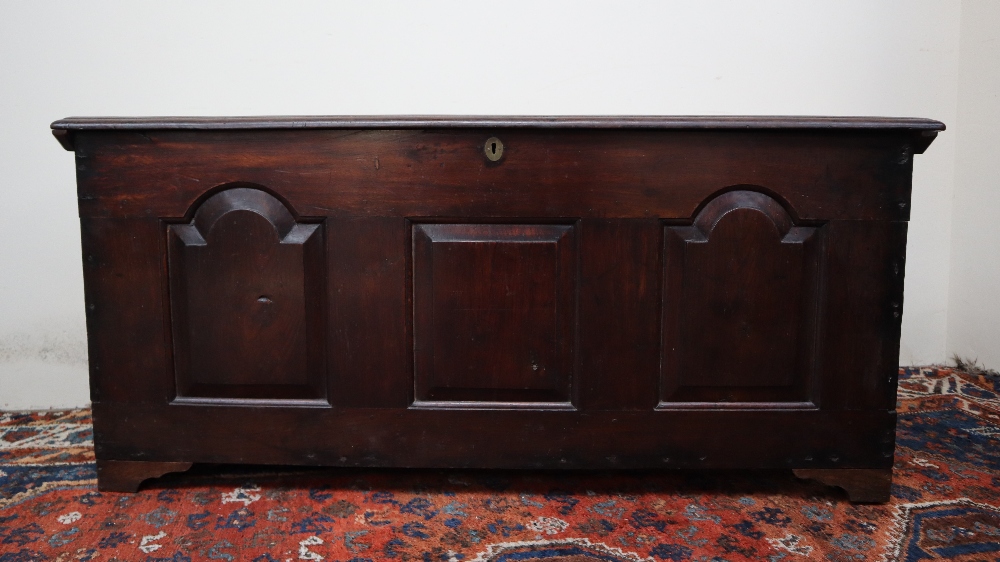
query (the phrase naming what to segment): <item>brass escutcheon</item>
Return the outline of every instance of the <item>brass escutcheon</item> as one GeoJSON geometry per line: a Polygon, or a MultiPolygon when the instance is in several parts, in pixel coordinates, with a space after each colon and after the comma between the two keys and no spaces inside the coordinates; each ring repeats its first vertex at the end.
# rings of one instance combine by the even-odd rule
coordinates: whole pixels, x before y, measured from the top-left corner
{"type": "Polygon", "coordinates": [[[498,161],[502,157],[504,148],[502,142],[496,137],[490,137],[486,142],[484,146],[484,153],[489,160],[494,162],[498,161]]]}

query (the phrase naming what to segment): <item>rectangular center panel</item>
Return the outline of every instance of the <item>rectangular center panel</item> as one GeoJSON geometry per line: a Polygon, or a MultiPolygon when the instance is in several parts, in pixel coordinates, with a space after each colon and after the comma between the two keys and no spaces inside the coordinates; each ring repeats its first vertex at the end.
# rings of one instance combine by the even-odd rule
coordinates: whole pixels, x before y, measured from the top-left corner
{"type": "Polygon", "coordinates": [[[574,223],[549,224],[499,223],[412,223],[411,297],[413,306],[414,408],[453,408],[574,409],[573,393],[578,273],[577,229],[574,223]]]}

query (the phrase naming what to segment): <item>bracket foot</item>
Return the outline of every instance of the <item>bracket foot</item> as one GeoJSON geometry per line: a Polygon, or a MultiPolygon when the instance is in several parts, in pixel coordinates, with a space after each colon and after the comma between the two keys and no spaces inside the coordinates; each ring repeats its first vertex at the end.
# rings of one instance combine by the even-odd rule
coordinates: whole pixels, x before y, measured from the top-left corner
{"type": "Polygon", "coordinates": [[[888,502],[891,496],[892,468],[885,469],[793,469],[794,476],[804,479],[812,479],[827,485],[839,487],[846,491],[851,502],[858,503],[883,503],[888,502]]]}
{"type": "Polygon", "coordinates": [[[103,460],[98,459],[96,463],[97,467],[98,490],[104,492],[117,492],[132,493],[137,492],[143,481],[159,477],[172,472],[182,472],[190,469],[193,463],[189,462],[162,462],[103,460]]]}

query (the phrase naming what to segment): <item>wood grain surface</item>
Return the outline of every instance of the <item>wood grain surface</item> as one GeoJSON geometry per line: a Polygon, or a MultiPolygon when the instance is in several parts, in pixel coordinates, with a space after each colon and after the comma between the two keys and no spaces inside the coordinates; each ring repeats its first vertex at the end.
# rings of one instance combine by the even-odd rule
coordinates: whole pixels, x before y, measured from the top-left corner
{"type": "Polygon", "coordinates": [[[890,482],[895,426],[894,403],[913,159],[944,125],[930,120],[870,118],[503,117],[136,118],[70,119],[52,124],[58,139],[76,152],[96,447],[104,489],[133,489],[143,479],[191,462],[423,467],[538,468],[788,468],[853,490],[853,499],[880,502],[890,482]],[[503,156],[494,162],[483,149],[489,138],[503,142],[503,156]]]}

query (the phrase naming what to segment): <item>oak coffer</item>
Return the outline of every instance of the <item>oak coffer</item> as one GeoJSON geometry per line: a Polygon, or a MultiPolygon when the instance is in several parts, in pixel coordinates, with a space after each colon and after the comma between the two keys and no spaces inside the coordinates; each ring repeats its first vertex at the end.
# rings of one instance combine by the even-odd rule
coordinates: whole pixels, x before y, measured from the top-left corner
{"type": "Polygon", "coordinates": [[[799,117],[277,117],[273,118],[72,118],[51,125],[58,140],[76,155],[98,480],[102,490],[135,490],[142,480],[202,462],[391,467],[578,468],[783,468],[845,488],[855,501],[888,499],[894,444],[896,380],[913,160],[945,126],[926,119],[799,117]]]}

